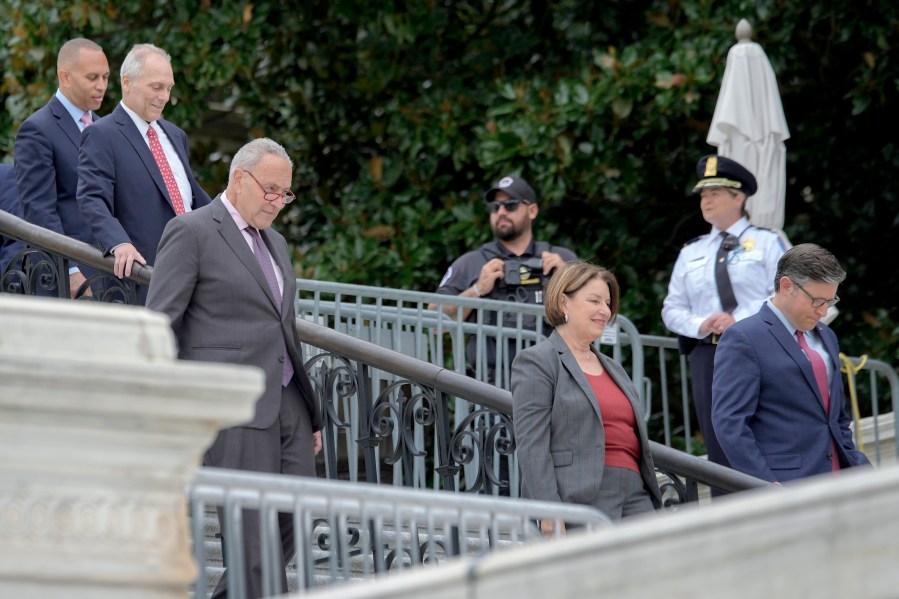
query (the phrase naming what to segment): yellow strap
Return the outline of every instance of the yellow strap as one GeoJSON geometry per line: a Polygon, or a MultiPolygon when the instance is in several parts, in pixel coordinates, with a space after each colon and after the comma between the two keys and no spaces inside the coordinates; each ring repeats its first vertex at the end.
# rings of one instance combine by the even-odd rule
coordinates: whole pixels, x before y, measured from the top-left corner
{"type": "Polygon", "coordinates": [[[860,451],[864,451],[864,447],[860,425],[860,412],[858,402],[855,376],[866,364],[867,358],[867,354],[860,356],[858,366],[853,365],[852,362],[844,353],[840,352],[839,357],[842,363],[841,372],[846,373],[849,389],[853,418],[855,423],[856,439],[856,444],[860,451]]]}

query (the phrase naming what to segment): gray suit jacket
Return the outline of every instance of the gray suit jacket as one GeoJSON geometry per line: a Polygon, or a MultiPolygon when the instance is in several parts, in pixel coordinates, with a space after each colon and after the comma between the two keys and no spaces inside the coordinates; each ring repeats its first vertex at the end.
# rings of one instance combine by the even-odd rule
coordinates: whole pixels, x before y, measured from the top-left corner
{"type": "Polygon", "coordinates": [[[263,369],[266,377],[265,391],[257,403],[255,417],[243,426],[266,429],[276,421],[280,410],[283,361],[281,338],[285,342],[296,373],[295,377],[309,412],[313,431],[321,429],[321,417],[302,361],[295,323],[296,278],[291,266],[287,245],[284,237],[269,228],[260,232],[284,278],[284,297],[276,302],[253,253],[219,196],[207,206],[171,219],[166,226],[160,243],[146,306],[169,316],[178,343],[180,359],[253,365],[263,369]]]}
{"type": "MultiPolygon", "coordinates": [[[[513,362],[511,379],[515,436],[522,476],[522,496],[534,499],[588,505],[596,505],[603,475],[605,455],[605,435],[599,405],[587,379],[562,337],[555,330],[549,338],[519,353],[513,362]]],[[[640,469],[644,484],[655,506],[660,507],[660,494],[637,391],[626,372],[617,362],[594,350],[603,367],[630,401],[635,413],[641,449],[640,469]]]]}

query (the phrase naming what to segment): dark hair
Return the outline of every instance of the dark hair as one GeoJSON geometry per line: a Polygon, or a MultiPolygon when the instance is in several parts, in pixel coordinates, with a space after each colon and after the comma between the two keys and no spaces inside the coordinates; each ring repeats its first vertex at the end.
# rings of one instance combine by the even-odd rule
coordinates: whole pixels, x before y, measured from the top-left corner
{"type": "Polygon", "coordinates": [[[845,279],[846,273],[832,253],[822,247],[812,243],[804,243],[791,248],[779,259],[775,279],[775,291],[779,291],[780,280],[785,276],[799,285],[804,285],[810,281],[829,284],[838,285],[845,279]]]}
{"type": "Polygon", "coordinates": [[[587,262],[578,260],[569,262],[557,269],[551,278],[544,294],[545,317],[548,323],[553,327],[561,325],[565,322],[562,300],[563,295],[571,295],[579,290],[592,280],[598,278],[606,282],[609,286],[610,296],[611,322],[617,314],[619,307],[619,286],[616,278],[610,270],[587,262]]]}

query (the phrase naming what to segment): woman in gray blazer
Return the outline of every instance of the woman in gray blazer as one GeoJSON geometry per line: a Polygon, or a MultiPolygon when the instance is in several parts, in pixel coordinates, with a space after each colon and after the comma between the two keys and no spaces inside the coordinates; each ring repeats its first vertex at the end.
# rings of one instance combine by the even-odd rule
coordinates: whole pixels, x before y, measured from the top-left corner
{"type": "MultiPolygon", "coordinates": [[[[592,345],[618,313],[619,289],[615,276],[606,269],[581,261],[567,263],[554,274],[544,294],[546,320],[556,329],[549,338],[519,353],[512,364],[513,419],[522,477],[522,497],[595,506],[614,519],[654,510],[662,504],[636,388],[620,364],[597,351],[592,345]]],[[[552,534],[553,522],[543,521],[543,534],[552,534]]]]}

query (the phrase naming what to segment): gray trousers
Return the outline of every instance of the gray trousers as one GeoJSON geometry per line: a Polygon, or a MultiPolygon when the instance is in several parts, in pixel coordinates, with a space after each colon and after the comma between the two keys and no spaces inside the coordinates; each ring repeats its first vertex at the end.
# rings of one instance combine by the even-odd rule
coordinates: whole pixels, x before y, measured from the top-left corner
{"type": "MultiPolygon", "coordinates": [[[[308,476],[316,477],[310,416],[295,380],[283,388],[279,417],[271,427],[264,429],[237,427],[222,430],[205,454],[204,466],[269,473],[308,476]]],[[[261,541],[258,510],[243,510],[243,535],[247,588],[247,597],[254,599],[262,597],[261,541]]],[[[287,590],[285,568],[295,551],[292,515],[279,513],[279,521],[282,545],[282,589],[287,590]]],[[[212,594],[213,599],[227,598],[227,569],[212,594]]],[[[223,536],[223,546],[227,552],[229,534],[222,508],[218,508],[218,517],[223,536]]]]}
{"type": "Polygon", "coordinates": [[[654,507],[649,493],[645,488],[642,476],[638,473],[626,468],[606,466],[603,471],[603,475],[598,497],[592,506],[602,511],[614,520],[646,512],[654,511],[654,507]]]}

